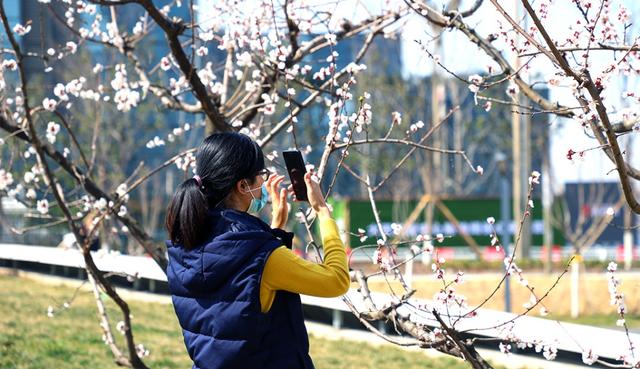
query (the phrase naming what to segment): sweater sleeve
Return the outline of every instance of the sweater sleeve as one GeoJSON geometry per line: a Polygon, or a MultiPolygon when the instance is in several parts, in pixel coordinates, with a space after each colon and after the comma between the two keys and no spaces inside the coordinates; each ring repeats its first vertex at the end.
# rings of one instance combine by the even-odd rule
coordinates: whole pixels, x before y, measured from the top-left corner
{"type": "Polygon", "coordinates": [[[320,264],[302,259],[290,250],[283,246],[273,251],[267,261],[263,272],[260,290],[261,307],[263,312],[268,311],[272,304],[277,290],[283,290],[301,294],[323,297],[334,297],[339,296],[347,292],[350,284],[350,280],[347,261],[343,243],[339,236],[338,228],[334,220],[327,216],[320,216],[320,230],[324,251],[324,262],[320,264]]]}

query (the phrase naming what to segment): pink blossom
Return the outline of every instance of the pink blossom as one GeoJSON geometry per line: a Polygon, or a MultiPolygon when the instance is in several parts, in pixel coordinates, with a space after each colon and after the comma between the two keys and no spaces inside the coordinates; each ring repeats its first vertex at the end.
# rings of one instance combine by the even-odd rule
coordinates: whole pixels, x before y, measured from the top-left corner
{"type": "Polygon", "coordinates": [[[70,41],[66,43],[65,48],[66,50],[72,54],[74,54],[77,50],[77,44],[74,42],[70,41]]]}
{"type": "Polygon", "coordinates": [[[204,56],[208,55],[208,48],[203,46],[201,46],[196,50],[196,54],[201,57],[204,56]]]}
{"type": "Polygon", "coordinates": [[[573,156],[577,153],[571,149],[569,149],[566,156],[568,160],[573,160],[573,156]]]}
{"type": "Polygon", "coordinates": [[[14,26],[13,31],[14,32],[20,36],[23,36],[31,31],[31,27],[30,25],[24,26],[18,23],[14,26]]]}
{"type": "Polygon", "coordinates": [[[512,97],[512,98],[516,96],[519,91],[519,87],[512,81],[510,81],[506,91],[508,95],[512,97]]]}
{"type": "Polygon", "coordinates": [[[582,352],[582,360],[585,364],[590,365],[594,364],[598,359],[598,355],[595,354],[592,349],[590,349],[582,352]]]}
{"type": "Polygon", "coordinates": [[[14,71],[17,69],[17,63],[15,60],[11,59],[7,59],[2,61],[2,68],[4,69],[8,69],[14,71]]]}
{"type": "Polygon", "coordinates": [[[160,61],[160,68],[165,71],[169,70],[171,67],[171,62],[168,57],[163,57],[160,61]]]}

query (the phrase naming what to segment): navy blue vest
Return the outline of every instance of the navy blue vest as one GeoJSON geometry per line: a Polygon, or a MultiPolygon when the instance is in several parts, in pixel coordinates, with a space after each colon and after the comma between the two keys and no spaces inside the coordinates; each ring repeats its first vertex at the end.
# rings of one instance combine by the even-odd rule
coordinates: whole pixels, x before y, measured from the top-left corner
{"type": "Polygon", "coordinates": [[[186,347],[196,369],[313,369],[313,364],[308,353],[309,344],[299,295],[284,291],[278,291],[269,313],[262,313],[259,296],[262,273],[267,259],[273,250],[285,244],[291,246],[292,234],[270,227],[259,219],[248,214],[230,209],[215,209],[208,212],[210,233],[203,245],[192,250],[185,250],[181,245],[166,241],[169,258],[167,276],[174,306],[183,334],[186,347]]]}

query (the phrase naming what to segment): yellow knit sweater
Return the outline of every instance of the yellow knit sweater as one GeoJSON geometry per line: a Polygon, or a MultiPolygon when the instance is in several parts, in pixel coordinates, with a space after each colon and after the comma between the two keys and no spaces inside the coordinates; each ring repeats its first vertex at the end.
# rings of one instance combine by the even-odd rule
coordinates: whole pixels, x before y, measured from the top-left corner
{"type": "Polygon", "coordinates": [[[344,294],[349,288],[350,282],[348,266],[344,246],[340,238],[337,226],[334,220],[327,215],[319,215],[320,229],[324,251],[324,262],[319,264],[302,259],[283,245],[272,252],[267,261],[263,272],[260,289],[261,312],[268,312],[275,298],[276,291],[283,290],[301,294],[323,297],[335,297],[344,294]]]}

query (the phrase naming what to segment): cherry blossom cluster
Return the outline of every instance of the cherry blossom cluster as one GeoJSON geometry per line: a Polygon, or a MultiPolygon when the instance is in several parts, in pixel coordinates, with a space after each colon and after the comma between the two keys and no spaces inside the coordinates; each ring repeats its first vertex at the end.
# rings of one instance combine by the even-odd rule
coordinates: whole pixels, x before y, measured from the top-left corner
{"type": "Polygon", "coordinates": [[[588,349],[588,350],[583,351],[581,356],[582,360],[585,364],[590,365],[594,364],[598,359],[598,355],[594,353],[592,349],[588,349]]]}
{"type": "Polygon", "coordinates": [[[175,142],[177,138],[183,136],[187,132],[191,130],[191,123],[184,123],[182,126],[174,128],[167,134],[165,139],[163,139],[158,136],[154,136],[154,138],[150,140],[145,144],[147,148],[151,149],[165,145],[167,141],[171,143],[175,142]]]}
{"type": "MultiPolygon", "coordinates": [[[[354,74],[366,68],[363,64],[360,68],[351,69],[349,73],[349,77],[336,91],[337,100],[333,101],[325,98],[325,103],[328,108],[327,115],[329,119],[329,133],[325,138],[325,144],[331,145],[338,141],[349,143],[354,137],[355,133],[361,133],[371,121],[372,114],[370,105],[363,102],[356,112],[350,115],[345,110],[347,106],[346,102],[353,99],[353,95],[350,91],[353,85],[357,83],[354,74]]],[[[349,155],[346,151],[342,154],[349,155]]]]}
{"type": "Polygon", "coordinates": [[[511,354],[512,344],[514,344],[516,348],[524,350],[525,349],[534,349],[536,353],[541,353],[545,359],[550,361],[556,358],[558,351],[557,347],[558,343],[557,341],[549,342],[539,339],[525,340],[517,336],[514,331],[515,329],[515,322],[511,322],[508,324],[499,328],[499,332],[502,342],[499,343],[499,350],[505,354],[511,354]]]}
{"type": "MultiPolygon", "coordinates": [[[[387,272],[392,270],[396,267],[395,258],[397,255],[397,249],[395,244],[390,244],[383,239],[377,239],[376,244],[376,249],[372,256],[373,264],[378,265],[383,272],[387,272]]],[[[435,240],[440,243],[444,241],[445,236],[441,234],[434,236],[418,234],[415,241],[422,244],[413,243],[408,247],[411,254],[411,259],[423,254],[432,255],[435,250],[431,242],[435,240]]],[[[432,268],[435,277],[444,281],[445,271],[441,266],[446,262],[445,258],[436,256],[432,268]]],[[[368,237],[367,233],[363,228],[358,228],[357,233],[350,233],[353,235],[359,237],[360,242],[366,241],[368,237]]],[[[391,226],[393,234],[397,236],[401,234],[402,228],[401,224],[393,223],[391,226]]],[[[463,282],[463,272],[458,272],[455,277],[453,283],[457,284],[463,282]]],[[[404,244],[404,241],[399,244],[404,244]]]]}
{"type": "Polygon", "coordinates": [[[625,315],[627,311],[625,302],[624,301],[624,294],[618,290],[621,283],[620,279],[617,278],[616,274],[617,268],[617,264],[614,262],[610,262],[607,268],[607,273],[608,289],[610,297],[610,304],[616,306],[616,310],[620,317],[620,318],[617,322],[617,326],[623,326],[625,323],[625,315]]]}
{"type": "Polygon", "coordinates": [[[48,306],[47,311],[46,313],[49,318],[53,318],[55,317],[57,313],[61,312],[70,308],[71,306],[69,301],[64,301],[60,307],[58,308],[53,307],[55,306],[50,305],[48,306]]]}
{"type": "Polygon", "coordinates": [[[377,264],[383,272],[389,272],[394,266],[393,259],[390,253],[395,252],[394,248],[386,246],[386,242],[382,239],[377,239],[377,247],[373,255],[374,264],[377,264]]]}
{"type": "Polygon", "coordinates": [[[187,155],[177,157],[175,160],[175,163],[179,170],[186,171],[190,168],[195,171],[195,155],[190,152],[186,154],[187,155]]]}
{"type": "Polygon", "coordinates": [[[467,299],[464,295],[457,294],[454,287],[450,283],[450,285],[442,289],[434,295],[434,300],[444,306],[454,306],[458,307],[462,309],[468,308],[467,299]]]}
{"type": "Polygon", "coordinates": [[[438,256],[437,251],[435,257],[431,265],[432,272],[435,278],[439,279],[444,281],[445,273],[445,269],[443,268],[442,267],[446,260],[444,257],[438,256]]]}

